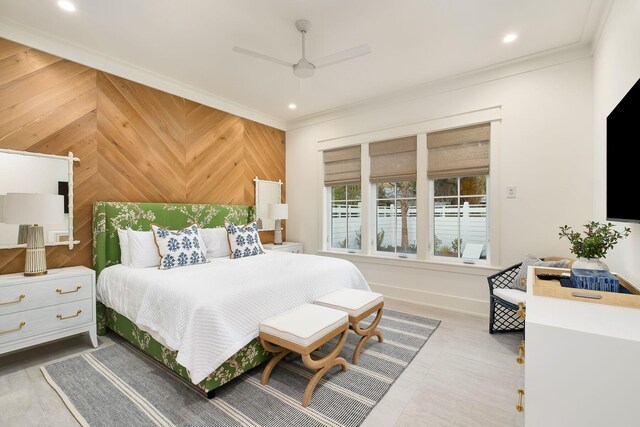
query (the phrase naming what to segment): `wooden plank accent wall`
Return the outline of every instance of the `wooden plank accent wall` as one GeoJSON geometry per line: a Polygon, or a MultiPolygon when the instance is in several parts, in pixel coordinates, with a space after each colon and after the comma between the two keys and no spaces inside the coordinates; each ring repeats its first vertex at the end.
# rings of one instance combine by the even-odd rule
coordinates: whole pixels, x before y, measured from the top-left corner
{"type": "MultiPolygon", "coordinates": [[[[105,73],[0,38],[0,147],[36,152],[65,155],[71,151],[82,160],[75,166],[75,237],[82,242],[71,251],[64,247],[47,247],[48,268],[76,265],[91,266],[91,206],[94,201],[180,202],[254,205],[254,178],[285,181],[285,135],[282,131],[105,73]]],[[[0,273],[19,272],[24,270],[24,249],[6,249],[0,251],[0,273]]],[[[262,242],[272,242],[273,232],[262,232],[262,242]]]]}

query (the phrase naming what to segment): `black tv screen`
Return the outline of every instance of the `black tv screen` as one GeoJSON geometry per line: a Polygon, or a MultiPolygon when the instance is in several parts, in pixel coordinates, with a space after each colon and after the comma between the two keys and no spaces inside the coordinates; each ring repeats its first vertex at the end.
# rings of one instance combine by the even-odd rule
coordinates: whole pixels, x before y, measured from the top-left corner
{"type": "Polygon", "coordinates": [[[610,114],[607,119],[606,172],[606,213],[608,221],[640,222],[640,209],[633,206],[634,192],[638,184],[639,177],[638,170],[639,163],[637,158],[631,153],[640,146],[640,134],[638,130],[640,123],[640,80],[638,80],[610,114]]]}

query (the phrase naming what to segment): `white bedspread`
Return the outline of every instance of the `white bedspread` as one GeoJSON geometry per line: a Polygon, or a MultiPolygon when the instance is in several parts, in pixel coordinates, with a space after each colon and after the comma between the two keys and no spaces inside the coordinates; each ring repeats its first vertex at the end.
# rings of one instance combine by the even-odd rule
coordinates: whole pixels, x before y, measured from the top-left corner
{"type": "Polygon", "coordinates": [[[335,290],[343,288],[369,289],[368,284],[358,269],[350,262],[334,258],[267,251],[265,255],[255,256],[234,260],[223,258],[213,259],[211,263],[168,270],[159,270],[155,268],[132,268],[120,265],[108,267],[101,272],[97,286],[98,299],[109,307],[124,315],[167,347],[178,351],[177,361],[188,369],[192,382],[196,384],[203,380],[226,360],[257,336],[261,321],[303,303],[308,303],[335,290]]]}

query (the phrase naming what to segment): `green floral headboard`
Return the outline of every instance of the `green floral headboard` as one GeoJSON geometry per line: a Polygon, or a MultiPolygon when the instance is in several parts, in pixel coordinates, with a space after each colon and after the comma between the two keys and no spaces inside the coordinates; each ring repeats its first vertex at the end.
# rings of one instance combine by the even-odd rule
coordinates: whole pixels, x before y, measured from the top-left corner
{"type": "Polygon", "coordinates": [[[120,250],[117,229],[130,227],[135,230],[151,230],[151,224],[161,225],[175,229],[180,229],[195,223],[202,227],[210,227],[223,226],[225,221],[241,224],[247,223],[253,216],[253,207],[241,206],[197,204],[106,202],[95,202],[93,206],[93,265],[97,276],[106,267],[120,263],[120,250]]]}

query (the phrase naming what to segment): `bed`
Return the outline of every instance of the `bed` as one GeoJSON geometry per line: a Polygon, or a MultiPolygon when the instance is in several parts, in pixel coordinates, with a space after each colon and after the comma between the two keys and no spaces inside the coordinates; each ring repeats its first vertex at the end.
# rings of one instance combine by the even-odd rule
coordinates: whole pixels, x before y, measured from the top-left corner
{"type": "Polygon", "coordinates": [[[309,302],[336,289],[349,287],[368,290],[368,285],[358,270],[346,261],[330,258],[269,251],[265,254],[236,260],[216,258],[207,264],[163,270],[153,268],[135,269],[120,265],[120,251],[116,229],[130,227],[135,230],[149,230],[152,223],[176,229],[195,223],[207,228],[223,225],[225,220],[236,223],[247,223],[252,216],[252,207],[241,206],[147,203],[95,202],[93,220],[94,239],[93,262],[98,278],[98,334],[104,334],[110,329],[141,350],[211,397],[216,388],[269,359],[272,355],[264,350],[257,339],[259,321],[302,303],[309,302]]]}

